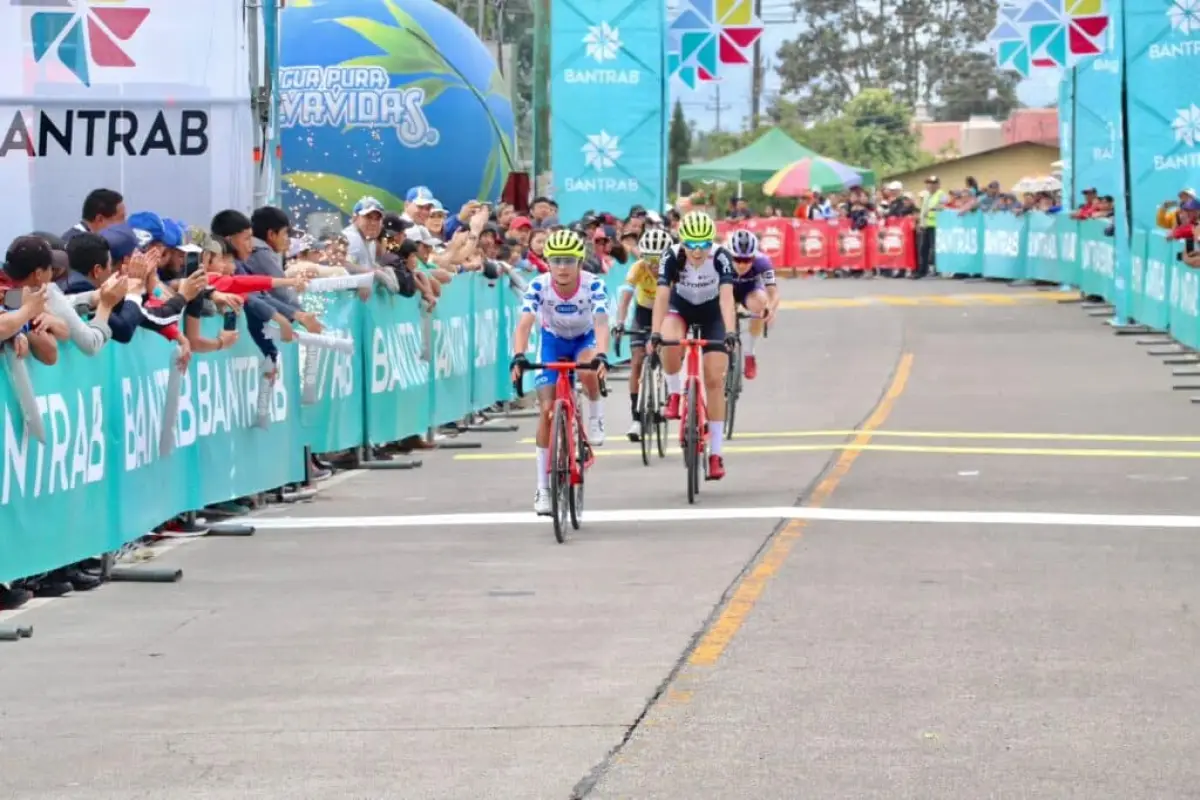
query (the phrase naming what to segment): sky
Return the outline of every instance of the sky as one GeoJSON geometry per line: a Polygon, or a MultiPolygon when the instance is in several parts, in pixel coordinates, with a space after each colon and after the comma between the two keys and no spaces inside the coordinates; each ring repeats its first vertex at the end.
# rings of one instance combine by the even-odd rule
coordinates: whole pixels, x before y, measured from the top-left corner
{"type": "MultiPolygon", "coordinates": [[[[741,130],[751,111],[751,67],[725,67],[728,76],[720,82],[720,126],[722,130],[741,130]]],[[[780,83],[772,65],[779,47],[786,41],[796,36],[803,27],[797,23],[772,23],[772,17],[779,19],[779,12],[773,12],[773,7],[786,5],[782,0],[764,0],[764,19],[767,23],[762,40],[762,52],[767,65],[763,109],[769,105],[771,97],[778,92],[780,83]]],[[[711,131],[716,129],[718,121],[716,84],[702,84],[693,92],[674,80],[672,102],[677,97],[683,101],[685,113],[698,130],[711,131]]],[[[1058,70],[1042,70],[1019,85],[1018,94],[1021,101],[1028,106],[1044,106],[1057,102],[1058,70]]]]}

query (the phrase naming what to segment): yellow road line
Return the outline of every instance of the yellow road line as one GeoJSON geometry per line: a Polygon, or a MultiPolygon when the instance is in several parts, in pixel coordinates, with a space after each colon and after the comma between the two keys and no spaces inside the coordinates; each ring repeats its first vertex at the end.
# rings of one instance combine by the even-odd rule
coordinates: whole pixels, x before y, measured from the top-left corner
{"type": "MultiPolygon", "coordinates": [[[[711,666],[716,663],[748,617],[769,581],[780,569],[801,535],[805,524],[803,520],[792,520],[779,533],[755,566],[739,583],[722,612],[700,640],[689,658],[689,666],[711,666]]],[[[808,506],[819,506],[825,502],[848,473],[862,448],[870,441],[873,432],[884,423],[896,400],[903,392],[912,370],[913,354],[907,353],[902,357],[888,390],[856,435],[852,444],[859,448],[844,451],[827,476],[817,485],[808,499],[808,506]]]]}
{"type": "MultiPolygon", "coordinates": [[[[744,446],[727,444],[722,451],[727,454],[775,454],[843,451],[847,453],[870,452],[884,452],[918,454],[1020,456],[1117,458],[1200,459],[1200,450],[1147,450],[1091,448],[1050,448],[916,445],[896,445],[856,442],[849,443],[744,446]]],[[[521,461],[534,459],[535,455],[532,450],[523,452],[458,454],[453,460],[466,461],[521,461]]],[[[634,449],[608,449],[600,448],[596,450],[597,457],[640,456],[641,451],[634,449]]]]}

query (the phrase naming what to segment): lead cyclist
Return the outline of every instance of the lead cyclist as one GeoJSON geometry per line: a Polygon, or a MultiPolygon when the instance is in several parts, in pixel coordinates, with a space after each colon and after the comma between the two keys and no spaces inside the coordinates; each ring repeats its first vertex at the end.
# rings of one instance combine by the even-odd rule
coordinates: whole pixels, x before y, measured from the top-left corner
{"type": "Polygon", "coordinates": [[[780,303],[780,299],[773,266],[769,258],[761,252],[758,238],[753,232],[746,230],[737,230],[730,236],[729,247],[734,267],[734,296],[736,303],[756,317],[749,322],[748,331],[742,333],[741,341],[744,358],[744,374],[747,380],[752,380],[758,375],[755,347],[766,325],[774,320],[780,303]]]}

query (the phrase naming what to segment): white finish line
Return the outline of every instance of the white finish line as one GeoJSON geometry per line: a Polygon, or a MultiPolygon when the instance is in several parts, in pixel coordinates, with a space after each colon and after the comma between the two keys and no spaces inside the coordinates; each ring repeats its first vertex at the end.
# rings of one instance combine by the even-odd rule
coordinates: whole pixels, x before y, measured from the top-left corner
{"type": "MultiPolygon", "coordinates": [[[[766,507],[768,508],[638,509],[584,512],[585,525],[640,522],[700,522],[726,520],[774,520],[787,519],[836,522],[989,525],[1053,526],[1200,529],[1200,516],[1184,515],[1144,515],[1020,512],[885,510],[790,507],[766,507]]],[[[394,516],[313,517],[247,517],[235,521],[264,530],[431,527],[449,526],[549,525],[548,518],[535,516],[532,512],[505,512],[394,516]]]]}

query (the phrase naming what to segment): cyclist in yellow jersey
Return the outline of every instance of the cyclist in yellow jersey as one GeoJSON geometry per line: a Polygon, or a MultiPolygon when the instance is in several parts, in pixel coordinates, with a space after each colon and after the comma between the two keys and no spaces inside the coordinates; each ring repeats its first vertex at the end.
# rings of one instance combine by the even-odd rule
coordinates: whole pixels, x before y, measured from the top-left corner
{"type": "Polygon", "coordinates": [[[645,345],[651,329],[654,304],[658,285],[658,270],[662,252],[672,245],[670,235],[662,229],[650,229],[645,232],[639,242],[640,259],[631,266],[626,278],[626,283],[633,288],[633,292],[623,291],[615,318],[621,326],[626,319],[631,297],[636,303],[633,325],[636,330],[629,336],[632,360],[629,383],[630,395],[630,407],[633,421],[627,435],[631,441],[638,442],[643,434],[638,412],[638,405],[642,364],[645,354],[645,345]]]}

